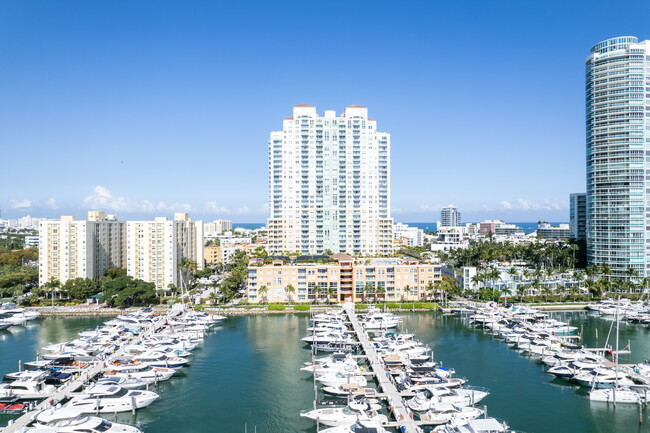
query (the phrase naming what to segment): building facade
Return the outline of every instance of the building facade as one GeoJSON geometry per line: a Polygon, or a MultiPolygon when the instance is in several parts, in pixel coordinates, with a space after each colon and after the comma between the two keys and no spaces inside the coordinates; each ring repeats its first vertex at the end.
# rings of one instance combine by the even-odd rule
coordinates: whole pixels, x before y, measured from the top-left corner
{"type": "Polygon", "coordinates": [[[553,226],[545,222],[541,222],[543,223],[539,223],[536,231],[536,235],[541,238],[548,239],[563,240],[561,239],[567,240],[571,237],[570,224],[560,224],[557,226],[553,226]]]}
{"type": "Polygon", "coordinates": [[[587,221],[586,210],[587,204],[586,193],[574,193],[570,195],[569,205],[570,219],[570,233],[572,239],[579,240],[586,240],[586,225],[587,221]]]}
{"type": "Polygon", "coordinates": [[[352,257],[343,257],[335,264],[308,264],[286,265],[279,259],[272,264],[263,266],[250,266],[247,283],[248,301],[253,303],[260,302],[312,302],[316,299],[328,299],[343,302],[348,301],[359,302],[371,299],[392,301],[407,300],[422,300],[436,298],[435,290],[429,290],[436,282],[441,281],[443,275],[452,276],[452,271],[445,266],[436,264],[418,264],[395,260],[392,264],[382,260],[374,264],[355,264],[352,257]],[[295,290],[291,293],[286,290],[289,285],[295,290]],[[259,291],[263,285],[266,289],[266,294],[259,291]]]}
{"type": "Polygon", "coordinates": [[[271,133],[269,145],[270,215],[268,222],[268,249],[271,254],[281,254],[286,251],[307,254],[321,254],[325,251],[359,253],[366,255],[392,254],[392,220],[390,216],[390,134],[378,132],[376,121],[368,118],[368,108],[350,105],[338,118],[334,111],[325,111],[324,116],[319,116],[312,105],[294,106],[293,117],[283,120],[283,130],[271,133]]]}
{"type": "Polygon", "coordinates": [[[129,276],[155,283],[158,289],[167,288],[170,283],[179,284],[180,262],[185,259],[195,260],[199,269],[203,269],[203,222],[193,222],[184,214],[176,214],[173,222],[165,218],[157,218],[153,221],[119,221],[113,216],[108,216],[103,212],[89,212],[87,221],[78,221],[73,216],[64,216],[59,220],[50,220],[41,222],[39,228],[39,284],[43,285],[53,279],[58,279],[63,285],[67,280],[80,277],[95,279],[102,277],[108,268],[125,268],[129,276]]]}
{"type": "Polygon", "coordinates": [[[399,241],[407,246],[412,247],[422,247],[424,243],[424,231],[416,227],[411,227],[405,224],[401,223],[397,223],[393,225],[393,233],[394,239],[399,241]]]}
{"type": "Polygon", "coordinates": [[[650,85],[650,41],[639,42],[635,37],[624,36],[605,40],[592,47],[586,62],[586,137],[587,181],[587,257],[589,265],[608,264],[612,271],[610,277],[629,278],[628,269],[634,269],[641,278],[647,276],[650,256],[650,213],[647,208],[646,153],[650,145],[650,132],[647,128],[650,103],[650,92],[646,90],[650,85]]]}
{"type": "Polygon", "coordinates": [[[168,289],[170,284],[179,287],[182,279],[181,263],[185,258],[196,262],[198,269],[203,269],[204,261],[203,230],[203,221],[193,222],[186,213],[175,213],[173,222],[164,217],[158,217],[153,221],[130,221],[126,222],[127,242],[127,257],[126,264],[127,274],[135,278],[155,283],[157,289],[168,289]]]}
{"type": "Polygon", "coordinates": [[[228,220],[219,219],[211,222],[204,223],[204,235],[207,237],[215,236],[220,234],[226,231],[232,231],[232,221],[228,220]]]}
{"type": "Polygon", "coordinates": [[[456,206],[450,205],[441,209],[441,218],[440,222],[441,227],[456,227],[461,225],[461,214],[459,210],[458,210],[456,206]]]}
{"type": "Polygon", "coordinates": [[[64,216],[59,220],[53,220],[41,221],[39,225],[39,286],[54,279],[59,280],[63,285],[68,279],[81,278],[98,278],[104,275],[108,268],[125,268],[125,223],[113,218],[109,219],[104,212],[89,212],[87,221],[78,221],[72,216],[64,216]]]}

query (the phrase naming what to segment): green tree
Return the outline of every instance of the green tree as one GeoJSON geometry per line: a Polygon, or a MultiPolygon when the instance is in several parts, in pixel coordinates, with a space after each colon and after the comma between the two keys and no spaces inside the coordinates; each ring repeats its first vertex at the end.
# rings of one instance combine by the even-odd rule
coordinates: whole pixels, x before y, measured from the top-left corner
{"type": "Polygon", "coordinates": [[[106,270],[105,275],[111,278],[112,279],[122,277],[127,275],[127,270],[123,268],[110,268],[106,270]]]}
{"type": "Polygon", "coordinates": [[[268,288],[266,285],[262,285],[258,290],[258,293],[262,299],[260,300],[263,302],[264,302],[268,303],[267,298],[268,288]]]}
{"type": "Polygon", "coordinates": [[[156,294],[154,283],[147,282],[127,276],[123,276],[114,279],[105,283],[102,288],[104,293],[102,300],[110,306],[117,306],[115,307],[150,304],[155,299],[156,294]]]}
{"type": "Polygon", "coordinates": [[[295,293],[295,289],[292,284],[288,284],[284,289],[285,293],[287,293],[289,300],[289,304],[293,303],[293,296],[295,293]]]}

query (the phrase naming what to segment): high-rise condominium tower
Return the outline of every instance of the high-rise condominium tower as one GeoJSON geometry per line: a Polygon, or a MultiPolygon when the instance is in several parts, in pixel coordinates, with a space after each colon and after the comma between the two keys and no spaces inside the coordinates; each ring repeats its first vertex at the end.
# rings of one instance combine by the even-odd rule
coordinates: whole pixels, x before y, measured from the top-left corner
{"type": "Polygon", "coordinates": [[[268,246],[271,254],[281,254],[286,251],[307,254],[320,254],[326,251],[356,253],[371,255],[389,255],[392,251],[392,220],[390,216],[390,135],[377,131],[376,121],[368,118],[368,108],[350,105],[338,118],[334,111],[325,111],[324,116],[319,116],[314,106],[300,105],[293,108],[293,116],[284,120],[282,131],[271,132],[269,147],[270,177],[270,217],[268,221],[268,246]]]}
{"type": "Polygon", "coordinates": [[[447,206],[441,209],[441,220],[440,222],[442,227],[456,227],[461,225],[461,214],[457,207],[452,205],[447,206]]]}
{"type": "Polygon", "coordinates": [[[589,265],[608,264],[612,271],[611,277],[630,277],[629,269],[633,269],[641,277],[648,275],[648,266],[650,255],[650,206],[646,207],[648,201],[646,174],[646,154],[650,147],[650,90],[650,41],[638,42],[637,38],[626,36],[606,40],[595,45],[586,61],[586,134],[587,178],[587,251],[589,265]]]}

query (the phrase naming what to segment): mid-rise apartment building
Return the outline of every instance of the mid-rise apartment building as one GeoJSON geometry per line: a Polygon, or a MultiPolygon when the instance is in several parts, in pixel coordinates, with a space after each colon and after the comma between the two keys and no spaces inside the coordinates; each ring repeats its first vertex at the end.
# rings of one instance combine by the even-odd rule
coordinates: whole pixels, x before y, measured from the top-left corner
{"type": "Polygon", "coordinates": [[[220,234],[226,231],[232,231],[232,221],[228,220],[219,219],[211,222],[204,223],[204,234],[206,237],[215,236],[220,234]]]}
{"type": "Polygon", "coordinates": [[[404,240],[405,245],[411,247],[422,247],[424,243],[424,231],[416,227],[411,227],[405,224],[401,223],[397,223],[393,225],[393,233],[394,239],[400,241],[404,240]]]}
{"type": "Polygon", "coordinates": [[[550,239],[555,239],[559,240],[564,239],[569,239],[571,236],[570,228],[569,224],[560,224],[557,226],[553,226],[545,222],[541,222],[543,223],[539,223],[536,232],[537,236],[541,238],[550,239]]]}
{"type": "Polygon", "coordinates": [[[292,117],[284,119],[282,131],[271,132],[269,146],[270,217],[268,221],[268,249],[270,254],[281,254],[286,251],[307,254],[321,254],[326,251],[356,253],[367,255],[389,255],[393,252],[392,220],[390,216],[390,134],[377,131],[377,122],[369,118],[367,108],[359,106],[348,106],[340,116],[330,110],[319,116],[315,107],[307,105],[294,106],[292,117]]]}
{"type": "Polygon", "coordinates": [[[119,221],[114,217],[99,211],[88,212],[88,221],[78,221],[72,216],[64,216],[59,220],[50,220],[41,222],[39,228],[39,284],[42,285],[55,278],[63,283],[77,277],[96,279],[102,277],[108,268],[124,268],[131,277],[155,283],[157,288],[167,288],[169,284],[179,285],[180,262],[185,258],[196,261],[198,267],[202,270],[204,264],[203,249],[203,222],[194,222],[185,214],[176,214],[173,222],[165,218],[157,218],[153,221],[119,221]]]}
{"type": "Polygon", "coordinates": [[[461,213],[456,206],[450,205],[441,209],[441,214],[440,227],[456,227],[461,225],[461,213]]]}
{"type": "Polygon", "coordinates": [[[353,258],[344,254],[338,254],[334,256],[336,263],[320,264],[304,264],[286,265],[280,260],[276,260],[270,265],[248,267],[249,275],[247,282],[248,301],[253,303],[265,301],[270,302],[312,302],[316,299],[329,299],[341,302],[349,301],[360,302],[371,298],[390,301],[433,299],[437,293],[427,290],[445,275],[452,276],[453,272],[444,265],[434,264],[419,264],[415,261],[405,261],[400,259],[388,260],[379,260],[369,264],[355,264],[353,258]],[[262,286],[266,287],[266,293],[259,293],[262,286]],[[294,288],[292,292],[285,290],[290,286],[294,288]]]}
{"type": "Polygon", "coordinates": [[[127,274],[136,278],[155,283],[158,289],[168,289],[170,284],[180,286],[182,277],[181,263],[185,258],[196,262],[198,269],[203,269],[204,261],[203,230],[203,221],[193,222],[186,213],[175,213],[173,222],[164,217],[158,217],[153,221],[130,221],[126,222],[127,250],[127,258],[126,262],[127,274]]]}
{"type": "Polygon", "coordinates": [[[69,279],[78,278],[98,278],[104,275],[107,269],[125,267],[125,222],[119,221],[113,216],[107,217],[104,212],[93,211],[88,213],[88,221],[77,221],[74,216],[64,216],[59,220],[48,220],[39,222],[39,284],[42,285],[54,279],[58,280],[64,283],[69,279]]]}
{"type": "Polygon", "coordinates": [[[608,264],[611,270],[610,278],[630,278],[629,269],[635,270],[641,278],[650,275],[650,229],[649,184],[647,175],[650,146],[650,131],[648,127],[650,98],[650,40],[639,42],[636,37],[624,36],[605,40],[593,46],[586,60],[586,108],[587,210],[586,223],[587,257],[589,265],[608,264]]]}

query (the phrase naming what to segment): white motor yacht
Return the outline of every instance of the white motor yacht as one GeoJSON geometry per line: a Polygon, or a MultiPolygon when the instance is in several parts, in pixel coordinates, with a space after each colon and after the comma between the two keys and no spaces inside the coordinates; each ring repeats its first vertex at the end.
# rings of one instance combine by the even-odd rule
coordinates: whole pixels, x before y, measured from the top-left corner
{"type": "Polygon", "coordinates": [[[380,421],[376,420],[371,421],[360,421],[355,424],[346,426],[331,427],[329,428],[320,430],[320,433],[389,433],[382,425],[380,421]]]}
{"type": "Polygon", "coordinates": [[[153,351],[149,351],[134,356],[133,359],[147,365],[154,367],[160,367],[176,369],[183,367],[188,363],[187,359],[176,356],[170,356],[161,352],[153,351]]]}
{"type": "Polygon", "coordinates": [[[80,409],[85,413],[109,413],[130,411],[148,406],[160,396],[156,393],[149,391],[130,390],[116,386],[97,385],[88,388],[81,394],[73,398],[68,404],[69,407],[80,409]]]}
{"type": "Polygon", "coordinates": [[[429,388],[416,393],[414,397],[407,402],[408,407],[413,410],[423,412],[433,408],[436,404],[443,403],[451,403],[458,407],[471,406],[479,402],[489,394],[487,391],[472,389],[451,389],[444,387],[439,387],[435,388],[429,388]]]}
{"type": "Polygon", "coordinates": [[[384,415],[377,414],[377,411],[382,405],[365,403],[366,404],[357,404],[356,407],[321,408],[312,410],[307,412],[301,412],[301,417],[306,417],[327,426],[347,426],[355,424],[357,420],[362,421],[377,421],[381,423],[387,422],[388,418],[384,415]]]}
{"type": "Polygon", "coordinates": [[[472,407],[457,407],[450,403],[438,403],[426,412],[420,415],[421,420],[429,421],[439,423],[443,423],[452,422],[461,423],[464,421],[475,419],[484,414],[484,410],[472,407]]]}
{"type": "Polygon", "coordinates": [[[365,376],[361,375],[347,374],[343,372],[339,371],[337,372],[324,375],[316,375],[315,379],[327,387],[333,387],[344,384],[349,383],[356,384],[363,387],[367,385],[367,380],[365,376]]]}
{"type": "Polygon", "coordinates": [[[0,397],[17,396],[23,399],[37,399],[47,397],[56,391],[56,386],[45,384],[44,377],[40,377],[40,378],[28,380],[18,380],[8,383],[0,384],[0,397]]]}
{"type": "Polygon", "coordinates": [[[579,374],[573,378],[582,386],[589,387],[594,387],[598,389],[605,388],[612,388],[616,383],[620,386],[630,386],[635,384],[625,373],[608,368],[602,367],[598,367],[587,373],[579,374]]]}
{"type": "Polygon", "coordinates": [[[173,374],[175,374],[176,370],[172,369],[157,367],[153,367],[139,363],[137,364],[131,364],[109,365],[106,372],[104,374],[105,377],[115,377],[134,378],[138,379],[149,380],[153,382],[158,381],[164,381],[170,379],[173,374]]]}
{"type": "Polygon", "coordinates": [[[612,403],[631,403],[636,404],[644,401],[643,395],[632,389],[625,387],[621,387],[617,388],[613,387],[614,388],[601,389],[597,389],[590,391],[589,396],[590,401],[612,403]]]}
{"type": "Polygon", "coordinates": [[[433,431],[436,433],[506,433],[509,431],[509,427],[505,423],[502,423],[493,418],[478,418],[480,419],[471,420],[460,424],[456,423],[452,423],[436,427],[433,431]]]}
{"type": "Polygon", "coordinates": [[[111,422],[99,417],[84,415],[82,410],[69,407],[55,409],[49,409],[39,413],[36,417],[36,427],[52,427],[56,428],[58,433],[93,433],[97,432],[114,433],[141,433],[140,429],[130,426],[111,422]]]}

